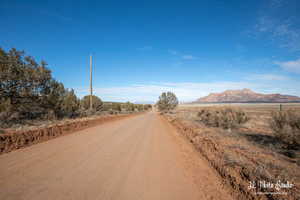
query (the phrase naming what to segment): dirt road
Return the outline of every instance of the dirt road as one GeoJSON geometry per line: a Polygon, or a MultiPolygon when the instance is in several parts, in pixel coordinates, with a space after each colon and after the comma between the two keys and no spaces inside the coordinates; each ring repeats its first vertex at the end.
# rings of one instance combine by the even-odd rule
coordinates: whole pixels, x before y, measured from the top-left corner
{"type": "Polygon", "coordinates": [[[110,122],[51,140],[9,153],[0,156],[0,199],[6,200],[11,199],[28,199],[32,200],[39,199],[76,199],[80,200],[87,199],[114,199],[135,200],[149,199],[153,200],[182,199],[190,200],[197,199],[232,199],[216,174],[208,165],[174,129],[156,113],[148,113],[118,121],[110,122]]]}

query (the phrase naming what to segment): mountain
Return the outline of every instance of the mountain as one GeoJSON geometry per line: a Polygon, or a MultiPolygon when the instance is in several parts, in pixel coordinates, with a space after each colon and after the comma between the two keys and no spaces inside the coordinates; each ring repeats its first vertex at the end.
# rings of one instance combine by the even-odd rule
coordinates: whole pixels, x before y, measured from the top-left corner
{"type": "Polygon", "coordinates": [[[288,95],[274,94],[264,94],[253,92],[252,90],[248,89],[243,89],[241,90],[227,90],[221,93],[212,93],[205,97],[200,98],[194,102],[197,103],[276,103],[295,102],[300,102],[300,97],[288,95]]]}

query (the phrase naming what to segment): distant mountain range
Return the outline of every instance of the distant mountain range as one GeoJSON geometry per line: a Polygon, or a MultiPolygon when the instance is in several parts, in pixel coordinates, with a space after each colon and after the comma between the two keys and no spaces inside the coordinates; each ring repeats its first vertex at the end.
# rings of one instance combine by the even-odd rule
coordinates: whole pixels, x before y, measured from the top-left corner
{"type": "Polygon", "coordinates": [[[253,92],[252,90],[248,89],[244,89],[240,90],[227,90],[221,93],[212,93],[207,96],[198,99],[194,102],[192,103],[283,103],[296,102],[300,102],[300,97],[288,95],[274,94],[264,94],[253,92]]]}

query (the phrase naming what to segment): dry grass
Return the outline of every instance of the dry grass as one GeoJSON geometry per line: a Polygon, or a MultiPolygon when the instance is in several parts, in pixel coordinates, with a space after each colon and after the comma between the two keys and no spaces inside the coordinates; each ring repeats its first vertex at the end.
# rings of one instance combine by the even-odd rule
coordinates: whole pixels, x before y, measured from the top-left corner
{"type": "Polygon", "coordinates": [[[205,108],[198,112],[199,121],[200,121],[206,125],[214,127],[220,127],[226,129],[230,129],[235,128],[247,122],[249,119],[245,113],[240,109],[238,109],[230,107],[221,107],[219,108],[205,108]]]}
{"type": "MultiPolygon", "coordinates": [[[[214,164],[215,168],[222,173],[228,172],[227,176],[234,176],[238,186],[243,183],[248,185],[247,181],[251,181],[264,180],[274,182],[279,180],[292,182],[298,186],[300,183],[300,149],[298,144],[299,140],[295,140],[299,130],[300,104],[283,104],[283,111],[279,112],[279,104],[240,104],[236,105],[231,105],[232,109],[242,111],[249,119],[238,127],[230,131],[222,129],[222,126],[214,127],[209,126],[204,123],[199,123],[199,117],[198,113],[202,111],[200,116],[211,112],[201,110],[222,110],[224,106],[220,105],[186,106],[179,106],[175,113],[169,116],[176,121],[182,123],[186,128],[181,129],[187,134],[186,135],[192,142],[209,161],[214,164]],[[239,177],[246,181],[239,182],[239,177]],[[191,133],[190,129],[194,130],[191,133]]],[[[289,196],[287,199],[300,199],[300,189],[297,187],[292,190],[288,190],[289,196]]],[[[273,199],[281,199],[286,197],[280,196],[272,196],[273,199]]],[[[218,119],[218,123],[223,120],[218,119]]]]}
{"type": "Polygon", "coordinates": [[[274,133],[276,137],[287,143],[288,143],[290,148],[293,147],[300,145],[300,113],[296,111],[292,110],[286,110],[288,111],[283,111],[273,112],[271,116],[270,125],[270,126],[274,133]]]}

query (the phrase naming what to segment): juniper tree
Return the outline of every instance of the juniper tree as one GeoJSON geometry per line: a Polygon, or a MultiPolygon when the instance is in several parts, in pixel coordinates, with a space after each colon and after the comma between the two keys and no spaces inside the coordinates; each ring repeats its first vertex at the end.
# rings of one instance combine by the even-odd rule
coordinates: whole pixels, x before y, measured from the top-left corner
{"type": "Polygon", "coordinates": [[[178,104],[178,100],[175,94],[171,92],[163,92],[159,98],[158,102],[157,103],[158,109],[161,111],[169,111],[173,109],[175,109],[178,104]]]}

